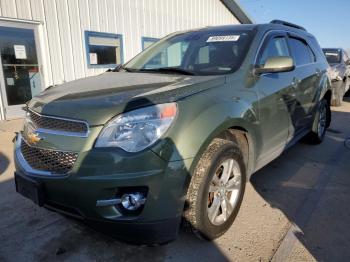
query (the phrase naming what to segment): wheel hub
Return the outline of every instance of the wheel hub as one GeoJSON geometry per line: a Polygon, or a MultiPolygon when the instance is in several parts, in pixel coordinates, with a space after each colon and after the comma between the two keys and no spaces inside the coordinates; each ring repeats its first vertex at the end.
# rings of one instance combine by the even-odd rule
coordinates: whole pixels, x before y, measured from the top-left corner
{"type": "Polygon", "coordinates": [[[211,223],[215,225],[220,225],[224,223],[230,216],[233,212],[235,208],[239,198],[241,191],[241,175],[240,168],[236,160],[232,159],[224,160],[217,170],[214,175],[209,188],[208,205],[208,217],[211,223]]]}

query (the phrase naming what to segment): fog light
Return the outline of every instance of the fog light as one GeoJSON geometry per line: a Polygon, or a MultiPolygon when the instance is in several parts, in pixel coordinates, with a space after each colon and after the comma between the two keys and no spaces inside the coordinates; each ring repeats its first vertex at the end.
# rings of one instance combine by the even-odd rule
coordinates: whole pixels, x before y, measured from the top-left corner
{"type": "Polygon", "coordinates": [[[142,193],[137,192],[135,193],[127,193],[121,196],[121,203],[124,208],[130,211],[132,211],[136,210],[142,206],[145,202],[146,199],[145,198],[142,193]]]}

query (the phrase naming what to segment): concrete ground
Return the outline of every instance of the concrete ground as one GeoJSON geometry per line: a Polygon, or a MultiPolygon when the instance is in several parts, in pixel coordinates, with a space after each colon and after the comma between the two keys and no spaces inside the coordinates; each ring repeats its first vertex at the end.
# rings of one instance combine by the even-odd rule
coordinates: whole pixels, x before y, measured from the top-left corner
{"type": "Polygon", "coordinates": [[[254,175],[247,187],[242,208],[233,226],[225,235],[213,242],[206,242],[198,240],[188,233],[182,231],[177,240],[167,245],[156,247],[133,246],[113,240],[71,219],[36,206],[30,201],[15,193],[13,180],[12,141],[15,132],[21,128],[21,120],[0,122],[0,261],[154,261],[316,261],[346,261],[350,259],[350,141],[345,141],[350,135],[350,101],[343,103],[342,107],[334,108],[332,125],[322,145],[312,146],[300,143],[289,149],[280,157],[254,175]]]}

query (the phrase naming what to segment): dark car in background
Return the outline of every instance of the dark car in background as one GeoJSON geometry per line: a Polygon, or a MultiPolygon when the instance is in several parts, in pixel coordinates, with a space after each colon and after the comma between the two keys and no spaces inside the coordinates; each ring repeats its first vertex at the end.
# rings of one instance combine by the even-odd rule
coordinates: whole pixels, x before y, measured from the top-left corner
{"type": "Polygon", "coordinates": [[[341,48],[323,48],[323,51],[330,66],[329,74],[332,82],[333,95],[331,103],[332,106],[340,106],[344,96],[348,92],[350,83],[349,79],[350,75],[350,61],[349,56],[345,50],[341,48]]]}

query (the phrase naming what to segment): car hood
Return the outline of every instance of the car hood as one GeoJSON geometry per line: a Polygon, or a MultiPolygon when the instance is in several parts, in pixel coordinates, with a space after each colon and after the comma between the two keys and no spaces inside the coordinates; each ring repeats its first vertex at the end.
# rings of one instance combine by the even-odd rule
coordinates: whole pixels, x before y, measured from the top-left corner
{"type": "Polygon", "coordinates": [[[103,74],[96,76],[73,81],[49,88],[30,101],[29,108],[41,114],[84,120],[88,122],[90,126],[104,124],[113,117],[120,113],[129,111],[137,108],[160,103],[173,102],[186,97],[213,87],[219,86],[225,82],[225,76],[196,76],[142,73],[114,72],[108,72],[103,74]]]}

